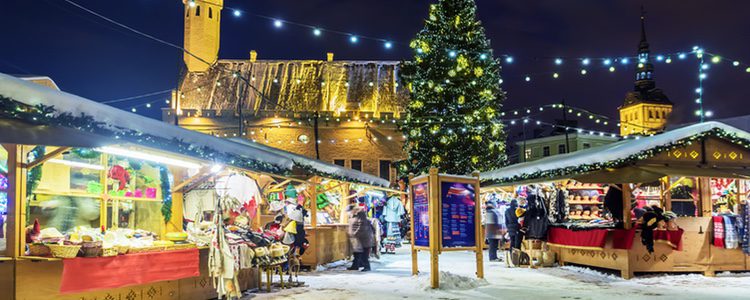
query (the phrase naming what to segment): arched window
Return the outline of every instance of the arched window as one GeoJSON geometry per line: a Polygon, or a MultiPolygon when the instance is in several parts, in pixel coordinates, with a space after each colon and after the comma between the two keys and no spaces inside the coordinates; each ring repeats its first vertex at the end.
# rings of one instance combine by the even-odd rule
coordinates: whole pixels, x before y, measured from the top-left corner
{"type": "Polygon", "coordinates": [[[196,6],[196,16],[200,16],[200,6],[196,6]]]}
{"type": "Polygon", "coordinates": [[[654,115],[652,110],[649,110],[648,116],[650,117],[648,118],[654,118],[654,115]]]}
{"type": "Polygon", "coordinates": [[[212,9],[210,6],[208,12],[208,17],[211,18],[212,18],[212,9]]]}

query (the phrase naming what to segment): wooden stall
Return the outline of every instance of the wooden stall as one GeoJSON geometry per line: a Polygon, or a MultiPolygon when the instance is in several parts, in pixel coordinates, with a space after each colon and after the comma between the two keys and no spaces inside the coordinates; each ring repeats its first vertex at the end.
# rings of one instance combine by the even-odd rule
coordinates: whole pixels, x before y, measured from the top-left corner
{"type": "MultiPolygon", "coordinates": [[[[622,215],[610,217],[623,223],[610,226],[596,226],[571,229],[568,217],[564,223],[552,224],[547,237],[550,246],[556,253],[560,264],[576,264],[620,271],[623,278],[631,278],[637,273],[664,272],[700,272],[709,277],[720,271],[750,271],[748,255],[742,249],[742,245],[717,242],[717,236],[723,236],[724,226],[715,227],[714,218],[745,216],[748,212],[748,180],[750,176],[750,134],[722,123],[707,122],[677,129],[654,136],[624,140],[613,144],[512,166],[482,174],[486,193],[499,186],[520,187],[537,184],[554,186],[570,194],[566,200],[569,206],[584,203],[604,207],[606,190],[585,201],[573,197],[571,185],[578,188],[619,190],[622,196],[622,215]],[[653,231],[653,253],[640,240],[645,225],[635,218],[636,207],[642,208],[647,206],[661,208],[672,218],[666,226],[657,226],[653,231]]],[[[590,218],[589,224],[601,221],[590,218]]],[[[569,218],[575,218],[576,213],[572,213],[569,218]]],[[[603,216],[601,223],[608,223],[603,216]]]]}

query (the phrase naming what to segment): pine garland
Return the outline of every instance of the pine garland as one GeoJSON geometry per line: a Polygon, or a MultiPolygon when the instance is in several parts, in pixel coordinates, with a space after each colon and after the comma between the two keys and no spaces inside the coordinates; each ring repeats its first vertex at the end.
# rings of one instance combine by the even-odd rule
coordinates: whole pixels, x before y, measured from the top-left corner
{"type": "Polygon", "coordinates": [[[168,223],[171,219],[172,215],[172,204],[171,181],[172,179],[169,172],[167,167],[163,165],[159,167],[160,171],[161,188],[163,197],[163,201],[161,209],[161,212],[164,218],[164,224],[168,223]]]}
{"type": "Polygon", "coordinates": [[[713,137],[722,139],[744,148],[750,150],[750,140],[738,137],[736,133],[726,131],[719,128],[713,128],[713,129],[664,145],[645,150],[617,160],[588,164],[524,174],[515,176],[499,178],[494,178],[482,180],[482,185],[490,185],[503,184],[548,178],[556,178],[570,176],[612,168],[618,168],[653,157],[661,153],[675,149],[691,145],[692,143],[709,137],[713,137]]]}
{"type": "MultiPolygon", "coordinates": [[[[42,176],[42,169],[41,165],[39,165],[27,170],[27,184],[26,195],[27,199],[31,196],[38,186],[42,176]]],[[[28,153],[35,160],[39,159],[46,154],[46,146],[36,146],[28,153]]]]}

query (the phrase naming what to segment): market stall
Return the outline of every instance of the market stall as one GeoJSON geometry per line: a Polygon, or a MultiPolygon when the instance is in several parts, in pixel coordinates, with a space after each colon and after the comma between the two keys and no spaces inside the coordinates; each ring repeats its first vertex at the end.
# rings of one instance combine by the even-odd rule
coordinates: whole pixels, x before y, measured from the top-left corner
{"type": "Polygon", "coordinates": [[[383,239],[389,239],[383,243],[387,246],[400,244],[396,237],[401,224],[395,224],[395,218],[381,216],[388,203],[398,213],[401,207],[399,218],[405,214],[401,197],[406,193],[396,189],[388,188],[389,182],[381,178],[335,165],[315,160],[299,155],[240,139],[231,139],[237,143],[255,149],[271,152],[294,161],[308,176],[289,177],[273,175],[260,176],[255,179],[259,184],[263,199],[259,206],[259,226],[268,228],[280,214],[285,217],[281,220],[284,228],[293,220],[298,227],[295,238],[301,248],[304,244],[304,250],[294,252],[299,255],[301,264],[312,268],[324,264],[348,258],[351,254],[347,232],[348,228],[348,209],[351,204],[363,205],[367,207],[370,218],[382,220],[383,239]],[[299,239],[307,239],[306,243],[299,243],[299,239]]]}
{"type": "Polygon", "coordinates": [[[524,224],[533,227],[526,240],[544,240],[556,254],[561,265],[569,263],[618,270],[625,279],[642,272],[701,272],[710,277],[718,271],[747,271],[750,249],[748,193],[750,153],[750,134],[722,123],[707,122],[677,129],[657,135],[625,140],[612,144],[507,167],[482,174],[483,192],[490,193],[501,187],[509,188],[521,206],[527,203],[541,203],[543,215],[525,214],[524,222],[539,223],[545,227],[542,235],[534,225],[524,224]]]}
{"type": "MultiPolygon", "coordinates": [[[[0,74],[0,120],[8,134],[0,136],[4,185],[0,190],[8,199],[1,202],[4,209],[0,274],[0,287],[5,292],[0,297],[31,299],[51,297],[58,299],[129,299],[137,296],[152,299],[204,299],[216,297],[218,293],[236,295],[237,291],[257,286],[257,261],[250,259],[240,267],[229,263],[254,256],[221,253],[210,243],[183,232],[183,193],[198,184],[218,181],[234,174],[291,174],[295,168],[294,162],[272,153],[249,149],[231,142],[183,129],[0,74]]],[[[231,214],[229,205],[214,209],[216,225],[208,229],[210,240],[227,237],[216,232],[226,228],[234,234],[244,227],[251,228],[251,199],[236,199],[223,195],[215,203],[230,200],[243,206],[232,220],[244,219],[244,223],[224,224],[223,214],[231,214]]],[[[229,181],[221,191],[237,188],[229,181]]],[[[246,244],[247,234],[235,242],[246,244]]]]}

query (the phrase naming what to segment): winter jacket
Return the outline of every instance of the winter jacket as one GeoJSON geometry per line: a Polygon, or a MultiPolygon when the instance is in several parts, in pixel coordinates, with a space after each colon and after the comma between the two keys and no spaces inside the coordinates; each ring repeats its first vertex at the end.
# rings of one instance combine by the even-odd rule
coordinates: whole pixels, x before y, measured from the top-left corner
{"type": "Polygon", "coordinates": [[[349,234],[353,252],[363,252],[364,249],[374,247],[374,231],[370,222],[367,218],[364,210],[360,210],[349,220],[349,234]]]}
{"type": "Polygon", "coordinates": [[[518,208],[517,204],[513,203],[509,206],[509,207],[505,212],[505,223],[509,233],[512,235],[516,234],[520,229],[520,225],[519,222],[518,217],[516,214],[516,209],[518,208]]]}
{"type": "Polygon", "coordinates": [[[405,212],[404,207],[401,201],[398,197],[392,197],[387,201],[383,211],[383,218],[385,222],[397,223],[401,222],[402,216],[405,212]]]}
{"type": "Polygon", "coordinates": [[[528,207],[525,217],[524,224],[527,228],[526,234],[529,239],[546,239],[549,219],[548,219],[546,207],[543,198],[536,194],[531,194],[527,197],[528,207]]]}
{"type": "Polygon", "coordinates": [[[503,230],[504,226],[501,226],[500,221],[501,217],[499,216],[499,212],[496,208],[492,208],[488,207],[485,211],[485,239],[500,239],[504,236],[503,230]]]}

